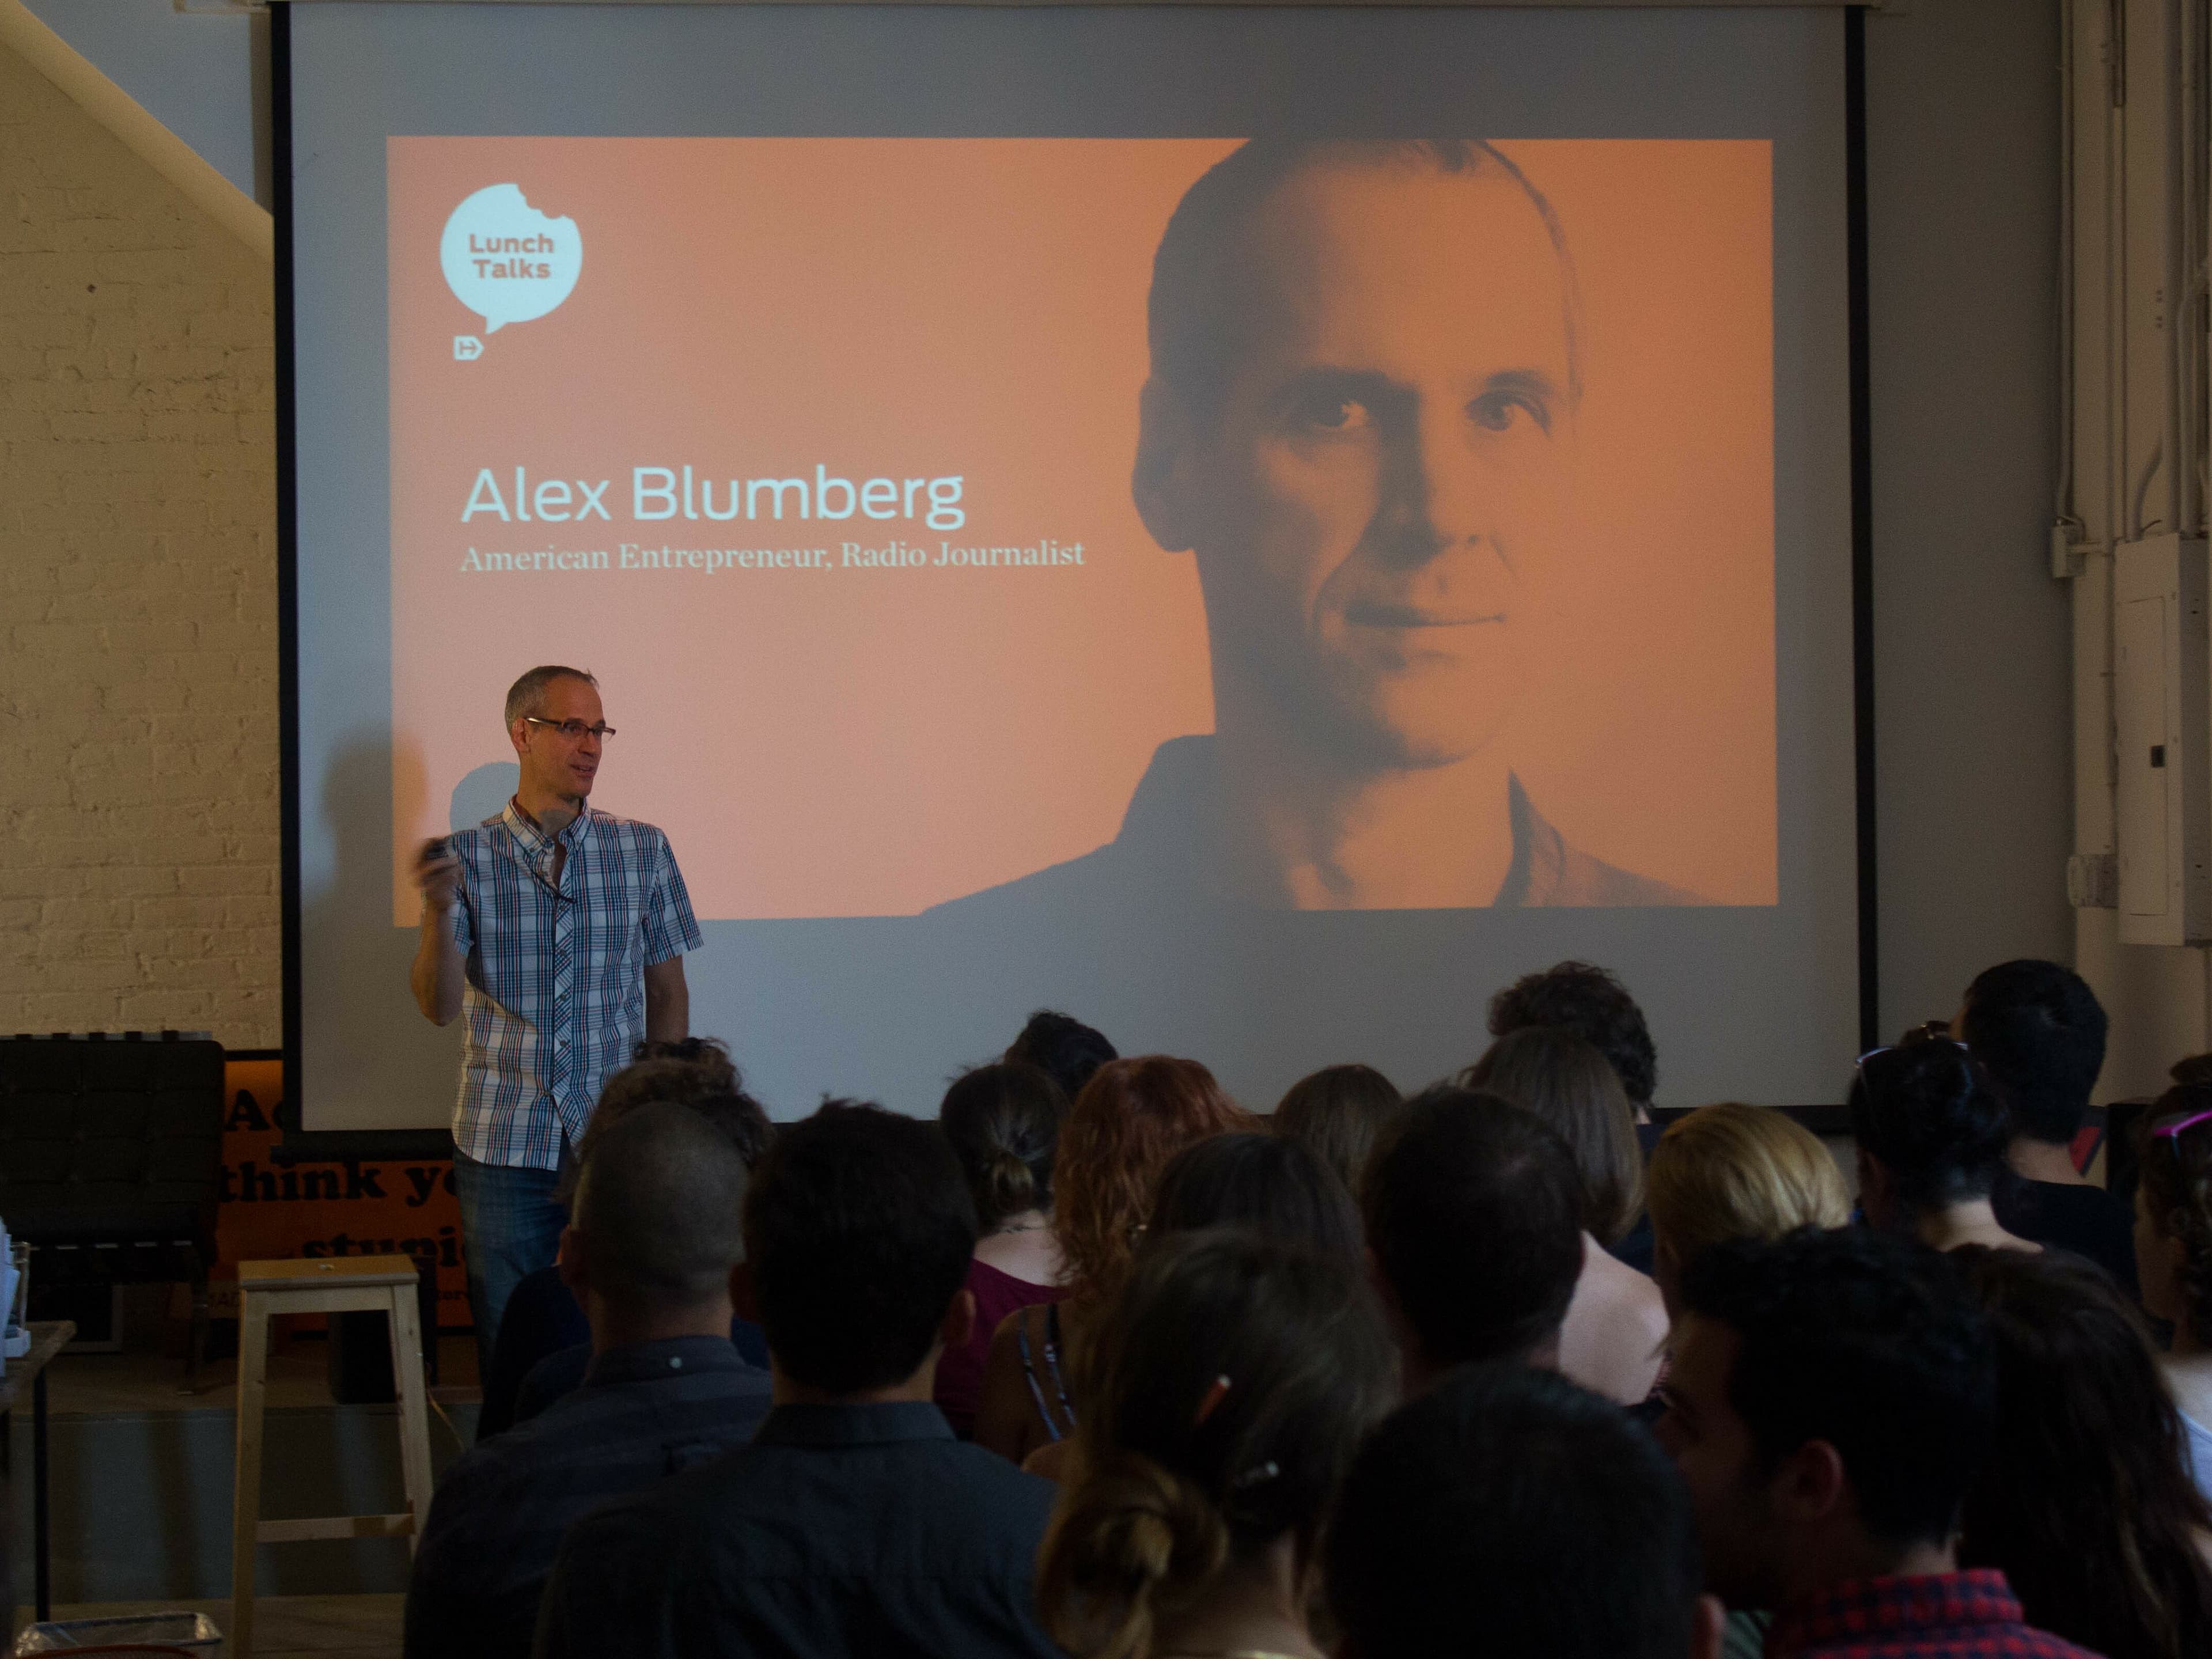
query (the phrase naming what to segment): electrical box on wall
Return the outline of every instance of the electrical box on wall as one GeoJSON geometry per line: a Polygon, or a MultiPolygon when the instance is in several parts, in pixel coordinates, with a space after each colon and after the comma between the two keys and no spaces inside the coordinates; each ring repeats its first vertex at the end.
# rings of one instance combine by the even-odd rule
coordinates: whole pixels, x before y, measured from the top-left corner
{"type": "Polygon", "coordinates": [[[2112,611],[2119,939],[2128,944],[2193,945],[2212,943],[2212,674],[2208,674],[2208,647],[2212,646],[2212,617],[2209,617],[2207,541],[2168,534],[2121,544],[2116,549],[2112,611]]]}

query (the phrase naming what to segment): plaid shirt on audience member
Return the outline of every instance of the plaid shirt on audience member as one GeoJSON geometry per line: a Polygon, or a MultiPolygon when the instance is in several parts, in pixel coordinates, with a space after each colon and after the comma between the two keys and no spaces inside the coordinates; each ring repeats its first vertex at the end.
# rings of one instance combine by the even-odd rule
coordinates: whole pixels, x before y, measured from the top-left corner
{"type": "Polygon", "coordinates": [[[644,968],[699,948],[702,940],[669,842],[659,829],[587,808],[556,837],[547,836],[512,800],[501,816],[449,838],[460,867],[453,920],[453,941],[466,960],[465,1045],[453,1133],[459,1151],[481,1164],[556,1170],[563,1139],[577,1140],[608,1076],[625,1065],[645,1031],[644,968]],[[556,845],[567,848],[557,886],[553,875],[556,845]]]}
{"type": "Polygon", "coordinates": [[[1877,1577],[1835,1584],[1778,1613],[1765,1638],[1765,1659],[2097,1659],[2087,1650],[2022,1623],[2022,1609],[2001,1571],[1973,1570],[1936,1575],[1877,1577]]]}

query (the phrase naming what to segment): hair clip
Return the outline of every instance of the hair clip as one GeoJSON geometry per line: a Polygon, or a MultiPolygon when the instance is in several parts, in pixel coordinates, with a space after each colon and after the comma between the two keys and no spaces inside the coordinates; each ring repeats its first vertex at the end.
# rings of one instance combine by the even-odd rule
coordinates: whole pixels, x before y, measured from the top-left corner
{"type": "Polygon", "coordinates": [[[1193,1425],[1194,1429],[1202,1425],[1232,1388],[1231,1379],[1224,1373],[1217,1376],[1203,1395],[1195,1413],[1193,1425]]]}
{"type": "Polygon", "coordinates": [[[2183,1132],[2198,1124],[2212,1119],[2212,1110],[2204,1110],[2178,1120],[2171,1124],[2157,1126],[2151,1130],[2152,1138],[2176,1138],[2183,1132]]]}
{"type": "Polygon", "coordinates": [[[1231,1491],[1241,1492],[1265,1483],[1276,1478],[1280,1474],[1279,1465],[1271,1459],[1237,1476],[1231,1483],[1231,1491]]]}

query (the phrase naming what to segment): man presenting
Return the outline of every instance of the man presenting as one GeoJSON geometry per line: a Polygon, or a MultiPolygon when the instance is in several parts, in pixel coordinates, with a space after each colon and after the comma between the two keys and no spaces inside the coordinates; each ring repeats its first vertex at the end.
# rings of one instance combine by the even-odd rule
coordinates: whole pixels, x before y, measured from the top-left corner
{"type": "Polygon", "coordinates": [[[590,808],[587,799],[611,728],[605,724],[596,681],[584,671],[552,665],[532,669],[514,684],[505,702],[507,732],[520,764],[520,787],[501,816],[424,848],[416,872],[425,903],[410,986],[425,1018],[443,1027],[465,1011],[468,1018],[454,1127],[456,1182],[467,1248],[470,1295],[480,1355],[488,1362],[498,1323],[516,1282],[553,1261],[566,1216],[555,1196],[562,1163],[580,1138],[605,1079],[629,1061],[639,1040],[671,1041],[688,1036],[688,998],[681,954],[702,944],[681,874],[662,831],[590,808]]]}

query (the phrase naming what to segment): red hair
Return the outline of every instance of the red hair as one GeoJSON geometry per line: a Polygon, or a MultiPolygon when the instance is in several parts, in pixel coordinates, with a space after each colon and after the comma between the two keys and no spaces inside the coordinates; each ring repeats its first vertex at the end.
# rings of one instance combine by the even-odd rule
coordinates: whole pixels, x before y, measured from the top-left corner
{"type": "Polygon", "coordinates": [[[1192,1143],[1221,1133],[1255,1130],[1261,1126],[1224,1092],[1208,1069],[1200,1062],[1162,1054],[1119,1059],[1103,1066],[1079,1093],[1060,1130],[1054,1170],[1054,1226],[1069,1271],[1070,1297],[1078,1302],[1095,1302],[1117,1293],[1133,1263],[1138,1231],[1150,1214],[1160,1174],[1175,1156],[1192,1143]]]}

